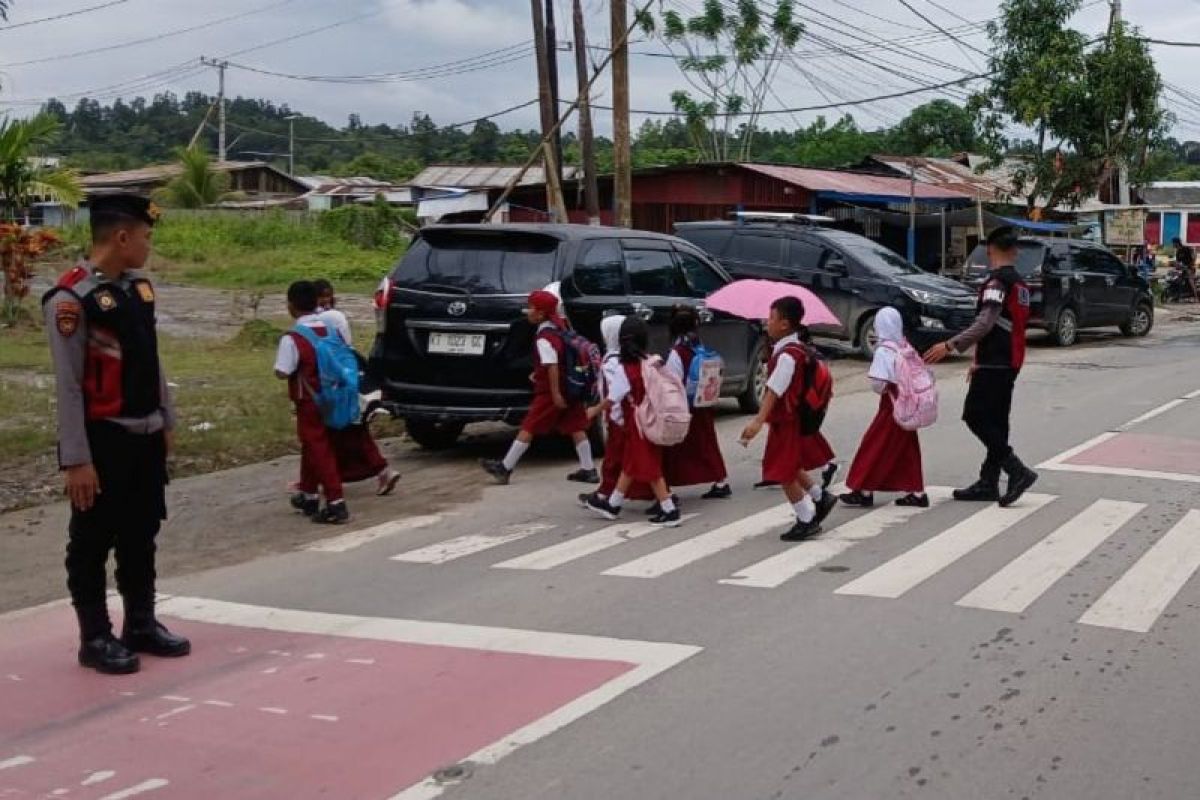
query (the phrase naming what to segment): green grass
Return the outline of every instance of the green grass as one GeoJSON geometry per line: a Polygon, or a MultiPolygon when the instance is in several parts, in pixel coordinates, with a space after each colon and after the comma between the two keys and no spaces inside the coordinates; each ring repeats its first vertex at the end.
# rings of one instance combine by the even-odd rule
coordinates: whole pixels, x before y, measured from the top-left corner
{"type": "MultiPolygon", "coordinates": [[[[326,277],[342,290],[371,293],[405,249],[405,243],[395,236],[391,245],[377,249],[364,247],[347,240],[346,226],[332,224],[340,218],[316,215],[296,217],[278,213],[196,213],[167,211],[154,231],[154,253],[147,267],[158,276],[171,282],[226,289],[282,291],[296,279],[326,277]]],[[[80,225],[67,230],[66,237],[76,254],[86,250],[87,230],[80,225]]]]}

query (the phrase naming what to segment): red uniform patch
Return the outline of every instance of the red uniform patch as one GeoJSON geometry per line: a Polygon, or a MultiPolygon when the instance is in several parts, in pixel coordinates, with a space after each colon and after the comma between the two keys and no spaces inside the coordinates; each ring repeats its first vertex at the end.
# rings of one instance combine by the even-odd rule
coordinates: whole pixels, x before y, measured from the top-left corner
{"type": "Polygon", "coordinates": [[[57,302],[55,309],[55,316],[56,328],[62,337],[71,337],[78,330],[80,318],[82,311],[81,306],[78,302],[67,300],[57,302]]]}

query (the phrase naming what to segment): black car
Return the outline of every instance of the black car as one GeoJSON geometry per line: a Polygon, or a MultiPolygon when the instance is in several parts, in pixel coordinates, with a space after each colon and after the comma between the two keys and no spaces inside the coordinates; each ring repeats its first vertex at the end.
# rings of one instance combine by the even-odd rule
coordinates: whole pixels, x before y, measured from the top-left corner
{"type": "Polygon", "coordinates": [[[800,221],[744,219],[740,221],[689,222],[676,225],[676,234],[707,251],[736,278],[760,278],[800,284],[816,293],[840,319],[841,329],[814,327],[814,334],[847,340],[866,356],[873,355],[875,344],[873,318],[881,307],[892,306],[901,312],[907,336],[918,349],[946,339],[968,327],[975,315],[975,296],[957,281],[924,272],[891,250],[867,238],[851,232],[800,221]]]}
{"type": "MultiPolygon", "coordinates": [[[[1146,336],[1152,328],[1154,321],[1154,305],[1149,284],[1134,267],[1127,265],[1105,247],[1087,241],[1038,237],[1022,237],[1019,242],[1017,269],[1030,286],[1032,304],[1030,326],[1047,330],[1056,344],[1066,347],[1074,344],[1081,329],[1114,326],[1127,336],[1146,336]]],[[[965,274],[968,284],[978,287],[984,280],[988,271],[986,247],[981,244],[968,257],[965,274]]]]}
{"type": "Polygon", "coordinates": [[[444,225],[422,229],[376,293],[377,333],[367,369],[381,387],[383,407],[406,420],[408,432],[420,444],[432,449],[452,446],[467,423],[485,421],[519,422],[530,407],[533,329],[523,315],[528,293],[557,283],[573,328],[599,344],[601,319],[610,312],[638,316],[650,323],[652,350],[662,353],[670,346],[667,322],[674,305],[687,304],[700,308],[703,339],[725,359],[725,392],[749,412],[756,411],[765,385],[762,356],[765,343],[758,325],[702,308],[705,297],[731,281],[730,276],[701,250],[673,236],[631,230],[571,225],[444,225]]]}

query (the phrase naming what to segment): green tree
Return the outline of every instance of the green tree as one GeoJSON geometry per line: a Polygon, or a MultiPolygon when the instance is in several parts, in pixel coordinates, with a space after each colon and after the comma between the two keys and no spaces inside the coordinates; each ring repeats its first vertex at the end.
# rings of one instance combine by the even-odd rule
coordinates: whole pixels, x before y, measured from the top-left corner
{"type": "Polygon", "coordinates": [[[1004,0],[999,21],[988,24],[992,47],[989,63],[993,76],[987,89],[971,98],[984,144],[996,164],[1007,150],[1003,127],[1010,121],[1032,129],[1035,137],[1025,164],[1014,173],[1014,189],[1027,196],[1030,213],[1039,203],[1051,208],[1063,202],[1075,206],[1091,195],[1123,164],[1136,171],[1144,167],[1146,154],[1164,135],[1170,119],[1158,104],[1163,84],[1144,41],[1122,22],[1115,23],[1105,38],[1091,44],[1083,33],[1067,27],[1067,21],[1079,8],[1082,0],[1004,0]]]}
{"type": "Polygon", "coordinates": [[[501,136],[500,128],[493,122],[485,119],[477,121],[468,139],[468,153],[471,161],[482,163],[495,163],[499,159],[501,136]]]}
{"type": "Polygon", "coordinates": [[[890,150],[897,153],[913,155],[948,156],[956,153],[973,151],[977,144],[974,116],[969,109],[944,99],[938,99],[915,108],[911,113],[890,131],[890,150]]]}
{"type": "Polygon", "coordinates": [[[59,168],[37,157],[56,139],[62,124],[53,117],[43,114],[27,119],[6,118],[0,122],[0,196],[6,216],[11,219],[15,213],[23,209],[35,198],[44,198],[75,208],[83,197],[83,191],[77,176],[72,170],[59,168]]]}
{"type": "Polygon", "coordinates": [[[229,192],[230,179],[227,173],[216,171],[208,154],[200,145],[178,149],[177,154],[182,173],[170,181],[155,194],[155,199],[164,205],[180,208],[195,209],[214,206],[225,200],[232,199],[235,195],[229,192]]]}
{"type": "Polygon", "coordinates": [[[333,170],[334,175],[349,177],[364,176],[396,183],[402,183],[411,179],[421,170],[421,164],[413,159],[401,159],[376,151],[370,151],[359,155],[347,162],[336,165],[333,170]]]}

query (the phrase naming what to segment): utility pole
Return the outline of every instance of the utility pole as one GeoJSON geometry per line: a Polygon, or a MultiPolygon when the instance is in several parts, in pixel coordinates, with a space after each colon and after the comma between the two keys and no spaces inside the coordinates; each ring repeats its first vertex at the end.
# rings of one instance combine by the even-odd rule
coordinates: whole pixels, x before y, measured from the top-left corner
{"type": "Polygon", "coordinates": [[[295,147],[294,124],[295,120],[300,119],[302,115],[293,114],[286,118],[289,123],[289,148],[288,152],[289,164],[289,175],[295,176],[295,147]]]}
{"type": "Polygon", "coordinates": [[[202,57],[200,62],[204,65],[216,68],[219,74],[218,111],[219,109],[218,134],[218,162],[225,162],[227,154],[226,149],[227,138],[226,131],[225,73],[229,65],[227,61],[219,61],[202,57]]]}
{"type": "MultiPolygon", "coordinates": [[[[557,121],[560,111],[560,103],[558,57],[558,45],[555,18],[554,0],[545,0],[545,20],[546,28],[545,33],[550,99],[553,119],[557,121]]],[[[560,128],[551,140],[558,183],[562,183],[562,138],[560,128]]]]}
{"type": "MultiPolygon", "coordinates": [[[[1129,172],[1127,163],[1122,159],[1118,166],[1118,203],[1122,206],[1129,206],[1131,202],[1131,195],[1129,181],[1129,172]]],[[[1118,27],[1122,21],[1122,0],[1111,0],[1111,10],[1109,30],[1110,39],[1114,36],[1118,27]]],[[[1127,102],[1124,119],[1128,120],[1131,110],[1127,102]]]]}
{"type": "Polygon", "coordinates": [[[907,257],[910,262],[916,263],[916,183],[915,160],[909,159],[910,175],[910,192],[909,215],[909,226],[907,240],[907,257]]]}
{"type": "Polygon", "coordinates": [[[609,0],[611,17],[613,97],[615,224],[620,227],[632,227],[632,166],[630,132],[628,36],[626,0],[609,0]]]}
{"type": "Polygon", "coordinates": [[[582,4],[582,0],[573,0],[573,19],[579,114],[579,134],[583,167],[584,197],[588,224],[594,226],[600,225],[600,215],[593,129],[590,107],[589,77],[586,36],[582,4]]]}
{"type": "MultiPolygon", "coordinates": [[[[534,33],[534,43],[536,55],[542,130],[543,138],[549,140],[553,138],[557,129],[558,115],[553,103],[549,75],[549,59],[543,14],[542,0],[531,0],[531,5],[534,33]]],[[[557,164],[552,145],[540,148],[543,153],[543,166],[547,195],[547,208],[554,222],[566,222],[565,204],[561,191],[561,184],[558,179],[557,164]]]]}

